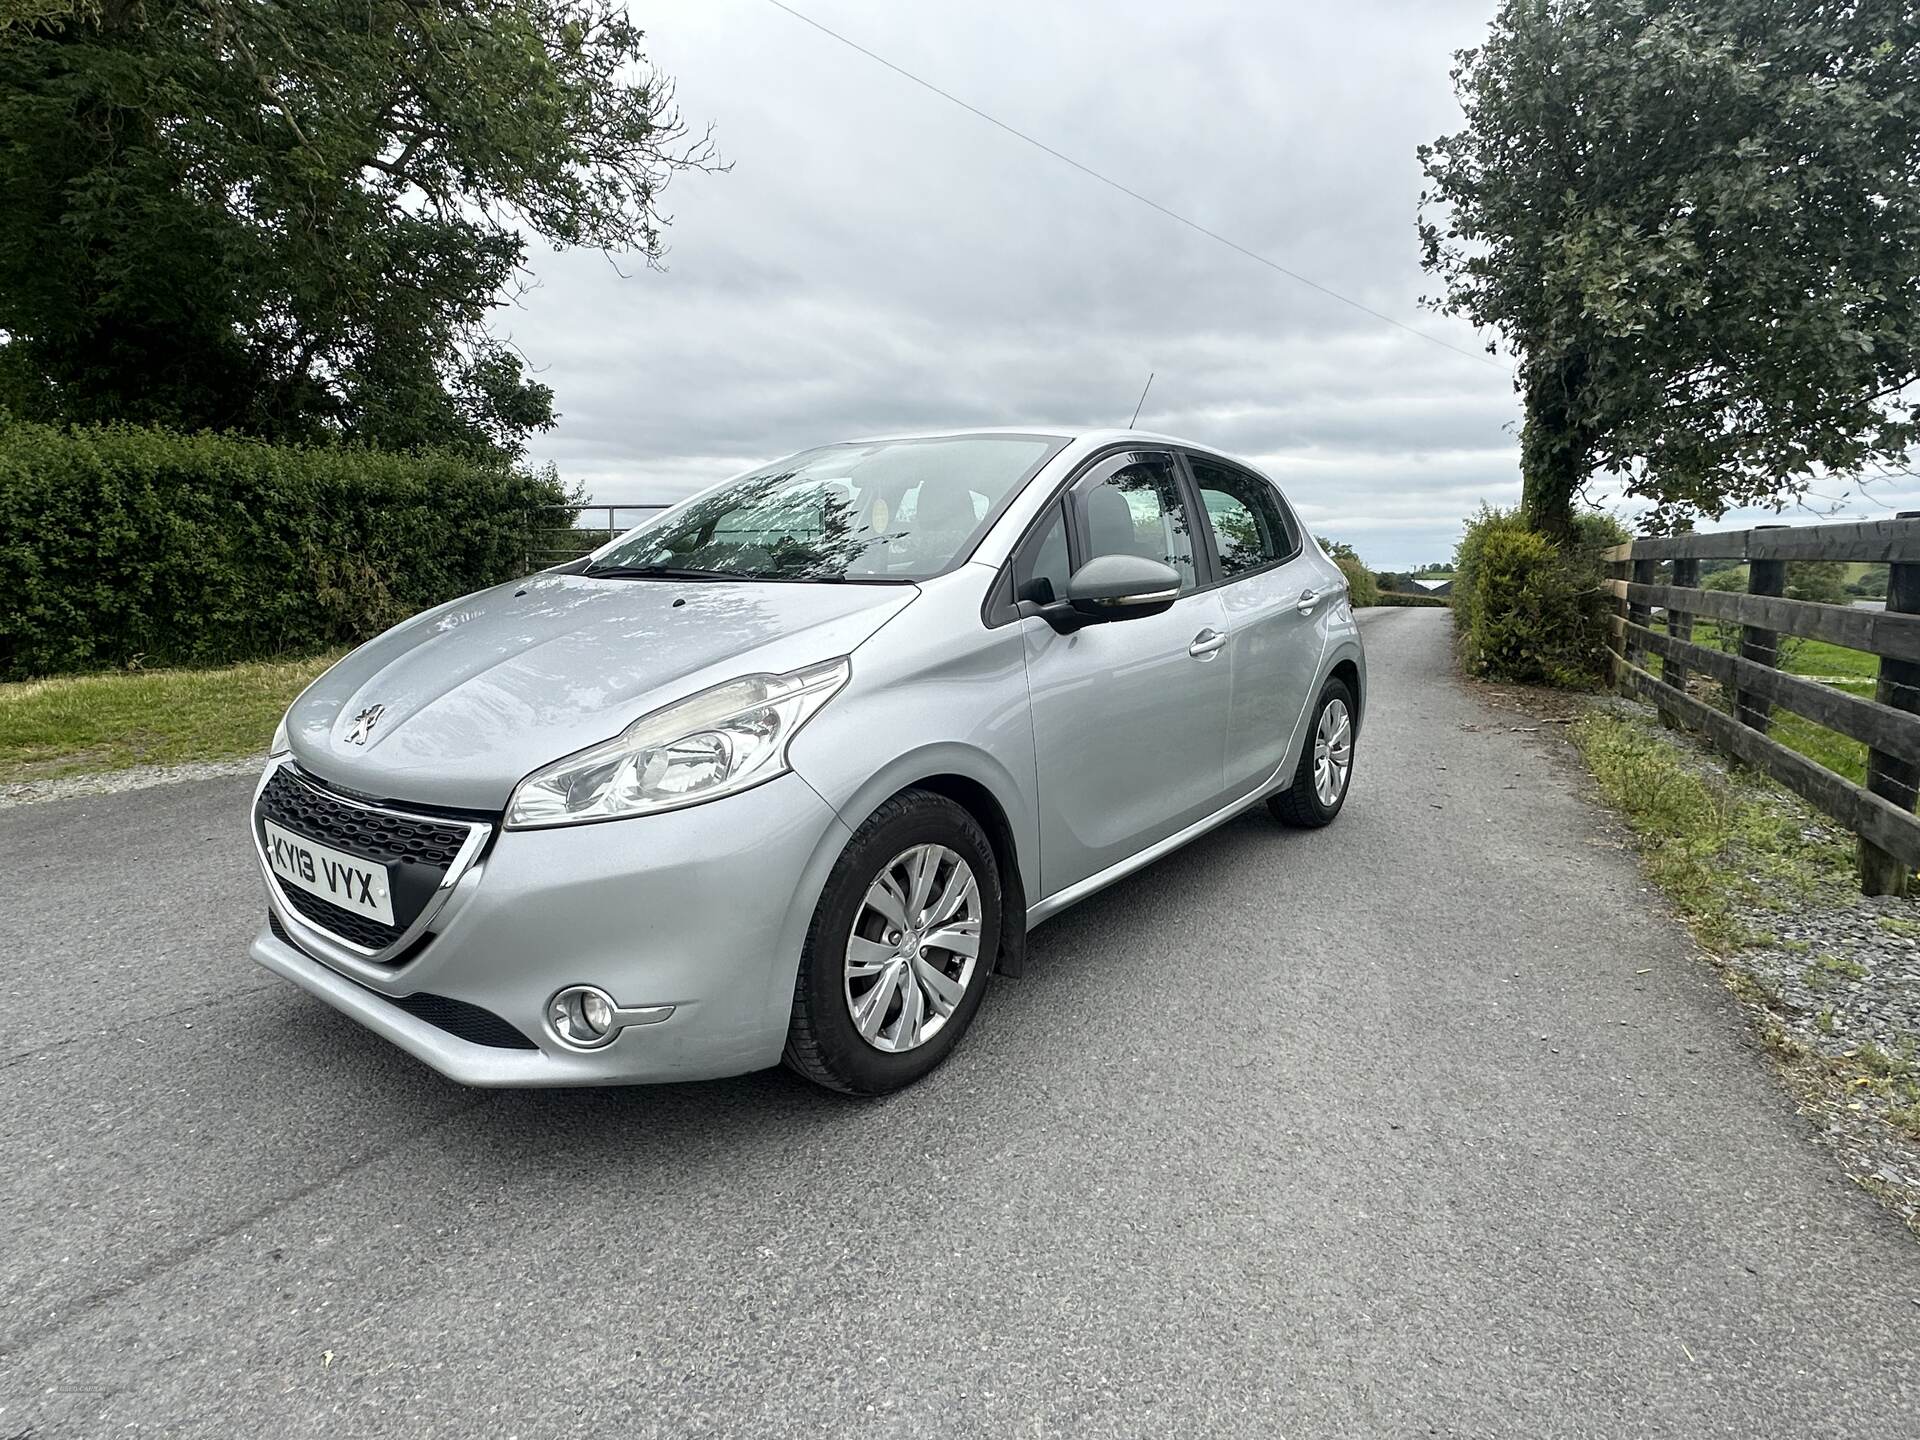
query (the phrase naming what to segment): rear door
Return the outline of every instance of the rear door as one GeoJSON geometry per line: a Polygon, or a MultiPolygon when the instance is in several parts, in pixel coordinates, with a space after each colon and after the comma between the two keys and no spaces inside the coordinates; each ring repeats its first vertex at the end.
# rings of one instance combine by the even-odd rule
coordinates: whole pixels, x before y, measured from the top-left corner
{"type": "Polygon", "coordinates": [[[1095,462],[1015,553],[1014,584],[1016,598],[1043,602],[1060,597],[1069,574],[1095,555],[1126,552],[1166,561],[1183,575],[1183,596],[1162,614],[1103,623],[1061,635],[1038,617],[1022,620],[1036,749],[1043,892],[1053,895],[1209,814],[1223,803],[1230,685],[1225,609],[1218,590],[1205,587],[1207,553],[1198,543],[1192,506],[1176,461],[1165,451],[1121,453],[1095,462]]]}
{"type": "Polygon", "coordinates": [[[1289,508],[1271,483],[1250,471],[1189,451],[1187,460],[1204,517],[1203,541],[1209,550],[1229,641],[1232,680],[1225,781],[1231,796],[1244,795],[1270,777],[1281,762],[1308,703],[1325,644],[1324,614],[1338,600],[1339,588],[1306,542],[1289,508]]]}

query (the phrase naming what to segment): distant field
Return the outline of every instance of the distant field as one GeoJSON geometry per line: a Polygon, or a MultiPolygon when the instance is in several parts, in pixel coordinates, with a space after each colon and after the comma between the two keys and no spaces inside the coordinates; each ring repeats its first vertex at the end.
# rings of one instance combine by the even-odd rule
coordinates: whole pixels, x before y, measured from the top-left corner
{"type": "MultiPolygon", "coordinates": [[[[1874,693],[1878,672],[1878,658],[1870,654],[1816,640],[1782,636],[1778,668],[1786,672],[1811,678],[1852,694],[1870,698],[1874,693]]],[[[1775,708],[1771,732],[1782,743],[1858,784],[1865,780],[1867,748],[1863,743],[1839,734],[1784,709],[1775,708]]],[[[1695,642],[1726,650],[1737,650],[1737,627],[1726,627],[1700,620],[1694,626],[1695,642]]],[[[1664,628],[1664,621],[1655,620],[1654,629],[1664,628]]]]}

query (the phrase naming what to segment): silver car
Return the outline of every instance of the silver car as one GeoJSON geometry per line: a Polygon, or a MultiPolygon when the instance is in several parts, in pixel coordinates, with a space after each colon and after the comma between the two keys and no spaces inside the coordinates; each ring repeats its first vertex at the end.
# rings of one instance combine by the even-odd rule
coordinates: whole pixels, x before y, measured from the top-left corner
{"type": "Polygon", "coordinates": [[[720,483],[574,563],[450,602],[399,625],[340,660],[287,711],[253,805],[253,831],[271,910],[251,955],[457,1081],[495,1087],[645,1082],[725,1076],[781,1062],[831,1088],[870,1095],[906,1086],[942,1062],[974,1019],[994,974],[1020,972],[1031,928],[1261,801],[1289,825],[1325,826],[1345,802],[1366,690],[1365,662],[1342,577],[1267,478],[1215,450],[1142,431],[958,431],[826,446],[720,483]]]}

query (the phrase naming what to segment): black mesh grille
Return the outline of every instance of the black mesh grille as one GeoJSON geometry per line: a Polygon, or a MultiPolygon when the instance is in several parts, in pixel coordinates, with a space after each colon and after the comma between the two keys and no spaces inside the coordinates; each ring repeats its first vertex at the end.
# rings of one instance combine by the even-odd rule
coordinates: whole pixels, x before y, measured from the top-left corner
{"type": "Polygon", "coordinates": [[[410,817],[348,804],[298,781],[285,767],[271,777],[259,795],[256,815],[297,834],[384,867],[395,918],[391,926],[343,908],[292,884],[280,884],[285,902],[318,927],[366,950],[381,950],[394,943],[427,906],[470,832],[468,827],[456,822],[410,817]]]}
{"type": "Polygon", "coordinates": [[[283,767],[271,778],[259,797],[259,813],[291,830],[362,858],[389,865],[422,864],[443,871],[453,863],[470,830],[457,823],[416,819],[349,805],[304,786],[283,767]]]}
{"type": "Polygon", "coordinates": [[[382,950],[400,937],[404,927],[385,925],[369,917],[345,910],[293,885],[281,885],[281,892],[287,903],[316,925],[345,940],[371,950],[382,950]]]}
{"type": "MultiPolygon", "coordinates": [[[[407,997],[380,997],[409,1014],[470,1043],[491,1047],[531,1050],[539,1047],[505,1019],[483,1008],[460,1000],[419,992],[407,997]]],[[[270,910],[268,916],[270,930],[282,942],[299,948],[275,913],[270,910]]]]}
{"type": "Polygon", "coordinates": [[[460,1000],[424,993],[391,999],[391,1003],[410,1014],[463,1040],[488,1047],[532,1050],[539,1048],[520,1031],[504,1019],[481,1007],[460,1000]]]}

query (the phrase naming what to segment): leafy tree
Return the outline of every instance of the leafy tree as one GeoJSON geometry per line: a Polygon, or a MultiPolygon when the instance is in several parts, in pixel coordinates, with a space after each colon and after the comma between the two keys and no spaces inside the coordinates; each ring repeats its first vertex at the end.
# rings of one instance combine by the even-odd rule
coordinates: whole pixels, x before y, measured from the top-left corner
{"type": "Polygon", "coordinates": [[[690,139],[617,0],[0,0],[0,412],[59,421],[127,420],[301,441],[340,435],[391,445],[511,451],[554,419],[553,397],[485,323],[517,284],[528,232],[555,243],[661,255],[659,190],[675,169],[711,164],[705,137],[690,139]]]}
{"type": "Polygon", "coordinates": [[[1623,477],[1628,493],[1653,501],[1655,525],[1795,496],[1817,468],[1845,473],[1902,456],[1917,436],[1912,395],[1920,365],[1920,7],[1889,0],[1503,0],[1484,46],[1459,52],[1453,76],[1466,127],[1421,149],[1423,263],[1444,285],[1436,307],[1497,329],[1519,360],[1525,517],[1534,529],[1563,538],[1582,484],[1597,470],[1623,477]]]}
{"type": "Polygon", "coordinates": [[[1847,564],[1836,561],[1795,561],[1788,565],[1786,591],[1789,598],[1815,602],[1844,605],[1851,601],[1847,591],[1847,564]]]}

